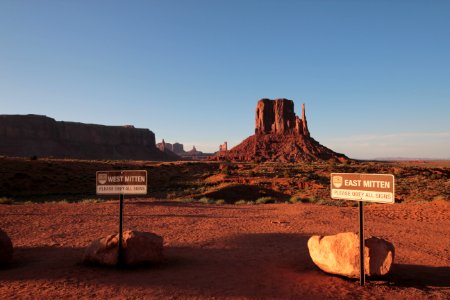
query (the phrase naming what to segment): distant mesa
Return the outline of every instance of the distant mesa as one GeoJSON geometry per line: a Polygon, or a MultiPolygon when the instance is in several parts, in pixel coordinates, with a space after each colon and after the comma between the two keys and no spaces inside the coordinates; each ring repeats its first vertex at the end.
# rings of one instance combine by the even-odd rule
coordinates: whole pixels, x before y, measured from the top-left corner
{"type": "Polygon", "coordinates": [[[255,126],[255,134],[249,137],[229,151],[222,151],[222,146],[212,159],[219,160],[244,161],[271,161],[288,162],[311,161],[330,160],[343,162],[349,160],[345,155],[337,153],[322,145],[311,137],[306,118],[305,104],[302,105],[302,117],[300,118],[294,113],[294,101],[282,98],[274,100],[266,99],[262,99],[258,101],[256,109],[255,126]]]}
{"type": "Polygon", "coordinates": [[[163,152],[164,152],[167,150],[168,150],[176,154],[180,154],[185,153],[184,149],[184,145],[179,143],[173,143],[175,144],[167,143],[164,140],[164,138],[161,143],[159,143],[156,145],[159,150],[163,152]]]}
{"type": "Polygon", "coordinates": [[[156,160],[160,161],[177,160],[178,156],[172,153],[163,153],[156,148],[154,133],[147,129],[137,129],[133,125],[115,126],[110,126],[72,122],[58,121],[48,117],[39,115],[0,115],[0,155],[29,157],[33,156],[45,157],[85,159],[146,160],[156,160]]]}
{"type": "Polygon", "coordinates": [[[219,145],[219,152],[226,152],[228,149],[227,143],[225,140],[224,144],[219,145]]]}
{"type": "Polygon", "coordinates": [[[179,143],[173,143],[173,144],[165,142],[164,138],[161,143],[159,143],[156,145],[159,150],[166,153],[174,153],[182,158],[187,159],[202,160],[206,159],[213,154],[209,153],[204,153],[200,151],[197,150],[195,146],[190,150],[189,151],[185,151],[184,149],[184,145],[179,143]]]}
{"type": "Polygon", "coordinates": [[[167,143],[164,140],[164,138],[161,143],[156,144],[156,146],[160,151],[164,152],[168,150],[176,154],[180,154],[185,152],[184,149],[184,145],[179,143],[173,143],[175,144],[167,143]]]}

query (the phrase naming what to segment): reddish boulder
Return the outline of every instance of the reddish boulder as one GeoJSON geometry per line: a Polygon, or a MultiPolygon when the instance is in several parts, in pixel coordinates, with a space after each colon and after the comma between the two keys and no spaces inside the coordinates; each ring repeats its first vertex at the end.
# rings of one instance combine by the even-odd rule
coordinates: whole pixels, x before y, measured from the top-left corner
{"type": "MultiPolygon", "coordinates": [[[[134,266],[142,264],[157,263],[162,262],[164,258],[163,253],[163,238],[160,236],[153,233],[133,231],[125,231],[123,234],[124,263],[128,266],[134,266]]],[[[118,257],[118,243],[119,237],[117,233],[92,242],[86,249],[83,259],[84,263],[96,264],[109,266],[113,266],[117,265],[118,257]]]]}
{"type": "Polygon", "coordinates": [[[8,235],[4,231],[0,229],[0,265],[5,265],[11,263],[13,255],[13,246],[11,240],[8,235]]]}
{"type": "MultiPolygon", "coordinates": [[[[357,278],[360,276],[359,255],[359,239],[358,235],[352,232],[347,232],[329,236],[312,236],[308,241],[308,247],[310,255],[314,263],[322,270],[328,273],[340,275],[352,278],[357,278]]],[[[390,271],[394,258],[394,246],[389,242],[380,238],[373,237],[365,240],[364,261],[365,274],[369,276],[380,276],[385,275],[390,271]]]]}

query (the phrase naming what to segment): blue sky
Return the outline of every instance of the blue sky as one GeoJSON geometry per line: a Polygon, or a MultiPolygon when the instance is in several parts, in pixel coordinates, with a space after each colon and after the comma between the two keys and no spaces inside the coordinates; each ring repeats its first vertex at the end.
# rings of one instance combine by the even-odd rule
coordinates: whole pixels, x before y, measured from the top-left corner
{"type": "Polygon", "coordinates": [[[130,124],[155,131],[157,141],[182,142],[188,150],[193,145],[203,151],[215,151],[224,140],[233,146],[254,132],[254,117],[256,102],[261,98],[286,98],[294,100],[299,115],[302,101],[306,103],[308,123],[312,137],[326,146],[355,158],[394,157],[417,157],[450,158],[450,1],[219,1],[17,1],[1,0],[0,5],[0,114],[42,114],[60,120],[113,125],[130,124]]]}

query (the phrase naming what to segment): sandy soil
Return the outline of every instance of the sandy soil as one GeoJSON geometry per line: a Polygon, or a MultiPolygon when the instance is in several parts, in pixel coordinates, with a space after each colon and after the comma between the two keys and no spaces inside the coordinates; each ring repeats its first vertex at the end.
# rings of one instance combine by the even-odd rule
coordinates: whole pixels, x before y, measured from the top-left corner
{"type": "Polygon", "coordinates": [[[84,248],[92,240],[116,232],[118,225],[118,201],[102,203],[57,203],[10,205],[0,205],[0,227],[10,235],[15,247],[14,262],[12,266],[0,270],[0,295],[1,299],[16,298],[222,298],[367,299],[450,299],[450,205],[447,200],[420,204],[366,205],[366,236],[373,235],[389,239],[396,247],[396,264],[389,277],[382,279],[369,279],[366,287],[360,287],[359,282],[323,273],[312,263],[307,250],[307,239],[314,234],[325,235],[358,230],[357,208],[326,206],[311,204],[223,205],[205,205],[198,203],[183,203],[143,199],[133,201],[127,200],[125,206],[125,229],[156,232],[165,238],[166,263],[144,268],[123,270],[84,266],[80,263],[84,248]]]}

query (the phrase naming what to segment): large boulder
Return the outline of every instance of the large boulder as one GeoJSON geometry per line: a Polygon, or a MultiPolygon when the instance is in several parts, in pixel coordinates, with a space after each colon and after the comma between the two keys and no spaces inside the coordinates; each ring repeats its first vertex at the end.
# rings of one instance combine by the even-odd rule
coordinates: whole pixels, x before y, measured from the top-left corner
{"type": "MultiPolygon", "coordinates": [[[[329,236],[312,236],[308,241],[308,247],[310,255],[313,261],[319,268],[328,273],[340,275],[352,278],[359,278],[360,274],[359,259],[359,238],[357,234],[352,232],[347,232],[329,236]]],[[[364,259],[364,264],[365,274],[369,276],[382,276],[387,274],[390,270],[394,260],[394,246],[389,242],[383,239],[374,237],[365,240],[364,259]]]]}
{"type": "Polygon", "coordinates": [[[8,235],[4,231],[0,229],[0,265],[5,265],[11,263],[13,255],[13,246],[11,240],[8,235]]]}
{"type": "MultiPolygon", "coordinates": [[[[134,266],[144,264],[157,263],[162,262],[164,258],[163,253],[163,238],[160,236],[153,233],[133,231],[125,231],[123,234],[123,240],[122,240],[124,256],[124,264],[128,266],[134,266]]],[[[117,265],[118,259],[118,248],[119,234],[110,235],[101,239],[93,241],[86,249],[83,259],[83,263],[95,264],[109,266],[113,266],[117,265]]]]}

